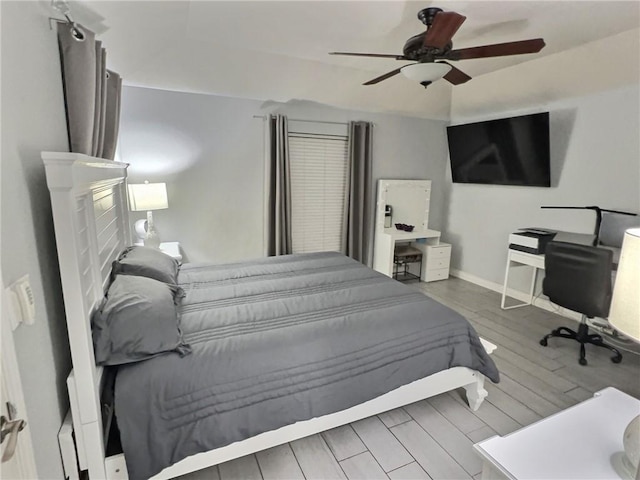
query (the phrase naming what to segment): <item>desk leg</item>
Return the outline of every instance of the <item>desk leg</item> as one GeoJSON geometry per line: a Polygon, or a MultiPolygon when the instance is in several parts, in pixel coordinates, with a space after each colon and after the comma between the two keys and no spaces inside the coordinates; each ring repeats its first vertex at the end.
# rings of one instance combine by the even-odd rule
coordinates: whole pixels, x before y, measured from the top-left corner
{"type": "Polygon", "coordinates": [[[537,267],[532,266],[531,268],[533,269],[532,276],[531,285],[529,295],[529,303],[527,304],[531,305],[533,304],[534,294],[535,287],[537,278],[537,271],[538,271],[537,267]]]}
{"type": "Polygon", "coordinates": [[[509,306],[505,306],[506,302],[508,286],[508,282],[510,270],[514,262],[510,259],[511,257],[509,253],[506,267],[505,276],[502,293],[501,300],[501,309],[506,310],[520,307],[524,306],[531,305],[533,301],[533,295],[535,287],[537,276],[537,267],[531,266],[533,270],[532,276],[532,280],[529,292],[529,302],[524,302],[518,303],[514,305],[509,306]]]}
{"type": "Polygon", "coordinates": [[[393,262],[395,243],[389,235],[376,235],[374,243],[374,248],[373,269],[390,277],[393,275],[393,262]]]}
{"type": "Polygon", "coordinates": [[[510,269],[512,263],[510,259],[510,253],[507,258],[505,274],[503,285],[503,287],[501,301],[501,308],[504,309],[508,309],[508,307],[505,307],[506,300],[506,296],[508,285],[508,281],[510,269]]]}

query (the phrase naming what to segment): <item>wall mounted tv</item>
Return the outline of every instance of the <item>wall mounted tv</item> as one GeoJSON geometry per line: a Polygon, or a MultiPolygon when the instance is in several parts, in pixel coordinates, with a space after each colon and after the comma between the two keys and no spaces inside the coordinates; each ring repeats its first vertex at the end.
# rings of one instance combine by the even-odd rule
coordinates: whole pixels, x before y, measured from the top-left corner
{"type": "Polygon", "coordinates": [[[549,112],[534,114],[452,126],[447,127],[447,133],[453,182],[458,183],[489,184],[550,187],[550,153],[549,130],[549,112]]]}

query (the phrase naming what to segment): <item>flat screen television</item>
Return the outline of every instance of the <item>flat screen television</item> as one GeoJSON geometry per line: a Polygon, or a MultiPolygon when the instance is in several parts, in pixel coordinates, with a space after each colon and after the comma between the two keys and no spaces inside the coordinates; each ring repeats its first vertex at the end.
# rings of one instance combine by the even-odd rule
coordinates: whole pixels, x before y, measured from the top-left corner
{"type": "Polygon", "coordinates": [[[549,112],[533,114],[446,127],[447,133],[453,182],[460,183],[489,184],[550,187],[550,153],[549,130],[549,112]]]}

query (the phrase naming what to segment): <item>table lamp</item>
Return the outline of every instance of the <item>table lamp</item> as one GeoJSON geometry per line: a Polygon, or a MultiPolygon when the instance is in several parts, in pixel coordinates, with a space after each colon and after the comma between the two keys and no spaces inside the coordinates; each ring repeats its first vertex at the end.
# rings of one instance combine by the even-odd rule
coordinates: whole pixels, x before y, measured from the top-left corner
{"type": "Polygon", "coordinates": [[[147,219],[137,221],[135,225],[136,233],[144,239],[144,246],[158,249],[160,244],[160,238],[158,233],[154,226],[152,212],[154,210],[164,209],[168,208],[168,201],[166,187],[166,183],[150,183],[146,180],[144,184],[128,184],[129,203],[131,211],[147,211],[147,219]]]}
{"type": "MultiPolygon", "coordinates": [[[[608,320],[611,325],[618,331],[636,342],[640,342],[640,228],[627,229],[624,235],[621,253],[608,320]]],[[[623,441],[625,453],[622,462],[628,474],[636,480],[640,480],[640,415],[638,415],[628,425],[623,435],[623,441]]]]}

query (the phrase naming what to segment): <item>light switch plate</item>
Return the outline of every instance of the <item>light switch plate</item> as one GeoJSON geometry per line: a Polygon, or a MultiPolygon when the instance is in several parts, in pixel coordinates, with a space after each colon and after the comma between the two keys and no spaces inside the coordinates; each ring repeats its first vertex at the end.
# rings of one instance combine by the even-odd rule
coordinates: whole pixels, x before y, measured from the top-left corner
{"type": "Polygon", "coordinates": [[[10,318],[13,331],[23,322],[29,325],[33,324],[35,320],[35,300],[29,280],[29,276],[25,275],[9,286],[6,290],[11,309],[11,313],[10,318]]]}

